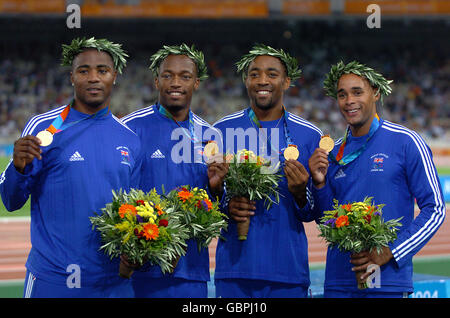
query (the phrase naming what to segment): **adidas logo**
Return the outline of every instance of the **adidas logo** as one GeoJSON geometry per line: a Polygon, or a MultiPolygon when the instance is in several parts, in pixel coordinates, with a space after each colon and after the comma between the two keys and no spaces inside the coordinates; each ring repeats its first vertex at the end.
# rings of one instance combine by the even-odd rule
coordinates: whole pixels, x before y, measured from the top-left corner
{"type": "Polygon", "coordinates": [[[346,177],[346,175],[342,169],[340,168],[337,172],[334,177],[336,179],[344,177],[346,177]]]}
{"type": "Polygon", "coordinates": [[[69,160],[72,161],[84,161],[84,159],[77,150],[70,158],[69,160]]]}
{"type": "Polygon", "coordinates": [[[151,158],[165,158],[165,157],[162,152],[159,149],[155,151],[151,156],[151,158]]]}

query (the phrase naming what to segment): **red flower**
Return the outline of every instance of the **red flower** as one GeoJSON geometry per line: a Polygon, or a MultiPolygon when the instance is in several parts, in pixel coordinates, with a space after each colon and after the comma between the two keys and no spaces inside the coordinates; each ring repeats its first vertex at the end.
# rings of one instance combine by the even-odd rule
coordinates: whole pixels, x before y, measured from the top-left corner
{"type": "Polygon", "coordinates": [[[134,234],[139,238],[142,238],[144,233],[143,231],[139,231],[136,227],[134,230],[134,234]]]}
{"type": "Polygon", "coordinates": [[[142,200],[137,200],[136,203],[138,205],[145,205],[145,202],[142,200]]]}
{"type": "Polygon", "coordinates": [[[161,219],[158,224],[160,226],[167,227],[168,225],[168,221],[165,219],[161,219]]]}

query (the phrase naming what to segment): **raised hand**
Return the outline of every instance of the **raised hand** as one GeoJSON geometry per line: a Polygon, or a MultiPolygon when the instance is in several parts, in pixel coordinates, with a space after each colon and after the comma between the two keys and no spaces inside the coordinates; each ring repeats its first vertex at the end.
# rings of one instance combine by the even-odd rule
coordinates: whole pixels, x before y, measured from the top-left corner
{"type": "Polygon", "coordinates": [[[42,159],[41,155],[42,151],[40,147],[41,142],[37,137],[30,135],[18,139],[14,144],[13,157],[13,163],[15,167],[18,172],[23,173],[26,166],[32,162],[35,157],[40,160],[42,159]]]}
{"type": "Polygon", "coordinates": [[[296,200],[297,204],[302,208],[306,203],[306,188],[309,177],[309,173],[301,163],[296,160],[286,160],[284,170],[287,179],[288,185],[288,189],[292,194],[296,200]]]}
{"type": "Polygon", "coordinates": [[[221,196],[223,188],[223,184],[225,177],[228,172],[229,164],[225,160],[223,154],[218,154],[211,157],[208,161],[208,166],[207,173],[209,181],[209,185],[211,193],[216,196],[221,196]]]}
{"type": "Polygon", "coordinates": [[[318,188],[322,188],[325,184],[326,180],[326,176],[329,164],[328,159],[328,152],[318,147],[314,152],[310,158],[308,162],[311,175],[314,185],[318,188]]]}

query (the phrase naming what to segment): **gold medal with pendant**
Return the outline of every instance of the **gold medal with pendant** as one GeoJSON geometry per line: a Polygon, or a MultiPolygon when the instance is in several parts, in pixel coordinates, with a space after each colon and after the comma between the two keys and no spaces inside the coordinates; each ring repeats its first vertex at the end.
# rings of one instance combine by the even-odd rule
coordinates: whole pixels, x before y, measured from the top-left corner
{"type": "Polygon", "coordinates": [[[322,149],[327,150],[325,151],[330,152],[334,147],[334,142],[332,138],[328,135],[324,135],[321,139],[319,143],[319,147],[322,149]]]}
{"type": "Polygon", "coordinates": [[[44,131],[40,131],[36,136],[41,142],[40,146],[45,147],[50,145],[53,141],[53,135],[50,131],[46,130],[42,130],[44,131]]]}
{"type": "Polygon", "coordinates": [[[219,152],[219,149],[217,143],[214,141],[209,141],[208,144],[205,145],[204,150],[204,155],[208,158],[210,158],[215,155],[219,152]]]}
{"type": "Polygon", "coordinates": [[[290,144],[284,151],[284,158],[287,160],[297,160],[297,159],[299,156],[299,151],[296,145],[294,145],[290,144]]]}

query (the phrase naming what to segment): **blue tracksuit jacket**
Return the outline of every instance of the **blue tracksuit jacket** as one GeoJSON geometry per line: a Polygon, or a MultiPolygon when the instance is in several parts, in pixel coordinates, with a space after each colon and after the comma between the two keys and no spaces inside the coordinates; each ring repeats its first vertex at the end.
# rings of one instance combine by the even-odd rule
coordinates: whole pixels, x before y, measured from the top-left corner
{"type": "MultiPolygon", "coordinates": [[[[249,233],[246,241],[239,241],[237,237],[236,223],[230,219],[228,231],[224,233],[225,241],[219,241],[216,254],[216,262],[215,279],[235,278],[256,279],[277,282],[297,284],[309,286],[308,247],[307,240],[302,222],[308,222],[314,220],[318,217],[313,211],[313,203],[308,189],[308,203],[300,210],[288,189],[287,181],[282,170],[283,177],[279,184],[280,198],[280,203],[272,205],[271,209],[267,211],[263,205],[263,201],[257,201],[257,208],[255,215],[251,217],[249,233]]],[[[308,160],[312,153],[319,143],[322,133],[318,128],[300,117],[289,113],[280,121],[261,122],[262,127],[267,129],[266,138],[261,139],[248,136],[244,138],[236,137],[232,134],[239,134],[255,127],[249,116],[249,108],[226,116],[213,125],[221,131],[224,142],[222,151],[234,153],[243,148],[252,150],[255,154],[275,154],[282,164],[284,162],[283,151],[288,146],[284,126],[286,124],[287,131],[292,141],[298,148],[300,155],[298,160],[308,170],[308,160]],[[261,141],[266,139],[271,141],[271,146],[261,141]],[[282,152],[279,154],[274,152],[278,149],[282,152]],[[277,149],[269,150],[273,147],[277,149]]],[[[223,207],[227,213],[227,207],[223,207]]]]}
{"type": "MultiPolygon", "coordinates": [[[[390,245],[394,258],[381,267],[381,274],[380,278],[381,288],[372,290],[376,292],[413,292],[412,272],[413,274],[412,258],[426,243],[433,235],[442,223],[445,216],[445,205],[440,184],[432,158],[432,153],[422,138],[415,132],[397,124],[381,120],[379,128],[368,142],[364,152],[355,160],[343,167],[331,162],[327,174],[327,185],[319,190],[313,188],[313,195],[318,208],[323,211],[332,209],[333,197],[343,204],[348,202],[361,201],[367,196],[373,197],[375,204],[385,204],[383,215],[385,220],[403,217],[397,240],[390,245]],[[414,219],[414,211],[415,199],[420,210],[419,215],[414,219]]],[[[327,255],[325,289],[348,291],[357,291],[355,275],[351,270],[350,255],[335,248],[329,248],[327,255]]],[[[354,137],[349,134],[343,156],[359,148],[366,141],[366,136],[354,137]]],[[[338,140],[332,153],[335,157],[342,141],[338,140]]]]}
{"type": "MultiPolygon", "coordinates": [[[[189,120],[179,123],[181,128],[172,120],[161,114],[157,105],[153,105],[134,112],[121,119],[128,126],[139,136],[143,147],[144,158],[142,175],[140,188],[144,191],[149,191],[154,188],[161,194],[163,190],[167,193],[175,188],[184,185],[208,189],[207,166],[202,156],[203,146],[199,143],[191,142],[189,132],[189,120]]],[[[181,258],[171,276],[188,280],[205,282],[210,280],[208,249],[203,249],[199,254],[197,244],[194,240],[189,240],[186,255],[181,258]]],[[[193,123],[194,134],[198,139],[203,141],[216,140],[220,135],[205,121],[191,112],[193,123]]],[[[139,271],[133,274],[132,280],[138,280],[142,277],[164,277],[159,267],[154,266],[147,271],[139,271]]]]}
{"type": "MultiPolygon", "coordinates": [[[[70,265],[74,264],[80,267],[81,287],[104,285],[122,278],[118,276],[119,259],[112,260],[98,249],[101,245],[99,232],[92,229],[89,217],[101,212],[101,208],[112,200],[112,190],[125,189],[137,186],[139,182],[139,170],[141,165],[139,137],[109,112],[105,116],[86,119],[90,116],[71,109],[65,123],[80,122],[54,135],[53,144],[43,148],[42,160],[34,159],[25,169],[24,174],[20,174],[11,162],[3,173],[0,179],[0,190],[3,202],[9,211],[20,209],[31,194],[31,249],[26,264],[27,269],[38,278],[55,284],[65,286],[67,277],[71,274],[70,265]]],[[[66,106],[65,105],[43,114],[32,117],[25,126],[22,136],[34,135],[47,128],[66,106]]]]}

